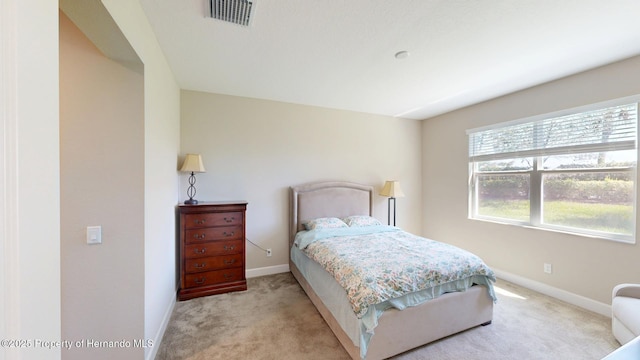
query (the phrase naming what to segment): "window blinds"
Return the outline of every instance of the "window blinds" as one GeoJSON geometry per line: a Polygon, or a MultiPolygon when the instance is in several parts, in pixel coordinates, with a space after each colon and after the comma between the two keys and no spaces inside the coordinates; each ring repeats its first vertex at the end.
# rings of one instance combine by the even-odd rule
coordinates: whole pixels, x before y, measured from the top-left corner
{"type": "Polygon", "coordinates": [[[468,131],[469,139],[469,157],[472,162],[540,156],[636,149],[638,106],[637,102],[629,104],[612,106],[596,110],[581,112],[563,116],[543,118],[529,121],[499,125],[487,129],[473,130],[468,131]]]}

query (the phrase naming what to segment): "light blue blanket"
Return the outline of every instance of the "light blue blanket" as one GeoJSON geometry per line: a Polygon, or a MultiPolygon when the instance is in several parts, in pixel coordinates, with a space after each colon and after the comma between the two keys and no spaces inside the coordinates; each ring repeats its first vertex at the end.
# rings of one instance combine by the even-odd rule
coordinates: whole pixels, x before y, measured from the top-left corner
{"type": "Polygon", "coordinates": [[[494,301],[493,283],[496,279],[493,272],[478,256],[454,246],[416,236],[394,227],[384,226],[370,226],[303,231],[296,236],[295,243],[308,257],[317,262],[338,281],[347,293],[353,311],[362,322],[360,345],[362,358],[366,355],[366,348],[380,317],[385,310],[392,307],[399,309],[417,305],[437,297],[447,292],[464,291],[474,284],[485,285],[494,301]]]}

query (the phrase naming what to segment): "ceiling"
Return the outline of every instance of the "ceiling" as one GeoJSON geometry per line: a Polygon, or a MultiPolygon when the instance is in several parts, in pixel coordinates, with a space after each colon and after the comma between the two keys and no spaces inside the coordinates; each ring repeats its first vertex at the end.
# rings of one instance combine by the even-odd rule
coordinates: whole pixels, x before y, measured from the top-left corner
{"type": "Polygon", "coordinates": [[[184,89],[348,110],[413,119],[424,119],[592,68],[640,54],[640,0],[253,0],[253,14],[248,28],[209,18],[209,0],[139,0],[180,87],[184,89]],[[396,60],[394,53],[408,51],[410,56],[396,60]]]}

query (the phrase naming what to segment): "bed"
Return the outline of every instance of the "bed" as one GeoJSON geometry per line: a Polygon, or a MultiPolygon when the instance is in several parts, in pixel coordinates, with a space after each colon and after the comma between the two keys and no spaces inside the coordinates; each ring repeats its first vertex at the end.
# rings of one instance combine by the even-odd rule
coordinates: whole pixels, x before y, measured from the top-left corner
{"type": "MultiPolygon", "coordinates": [[[[373,217],[373,187],[350,182],[334,181],[309,183],[290,187],[290,270],[352,359],[384,359],[434,341],[480,325],[489,325],[492,320],[495,297],[491,283],[496,280],[491,269],[485,285],[475,285],[441,294],[434,294],[427,301],[397,306],[403,310],[387,305],[376,310],[372,307],[365,316],[357,315],[352,302],[343,287],[330,272],[304,252],[299,246],[304,235],[311,233],[306,227],[313,219],[360,217],[373,217]]],[[[423,290],[414,294],[424,294],[423,290]]],[[[353,231],[348,229],[337,230],[353,231]]]]}

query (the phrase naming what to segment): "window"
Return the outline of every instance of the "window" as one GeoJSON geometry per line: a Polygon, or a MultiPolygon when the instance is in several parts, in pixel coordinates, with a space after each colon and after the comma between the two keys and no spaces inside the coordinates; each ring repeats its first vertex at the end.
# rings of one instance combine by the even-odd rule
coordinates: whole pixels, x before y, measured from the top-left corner
{"type": "Polygon", "coordinates": [[[483,128],[469,130],[469,217],[473,219],[489,220],[581,234],[634,243],[635,239],[637,136],[638,98],[628,98],[559,113],[519,120],[483,128]]]}

